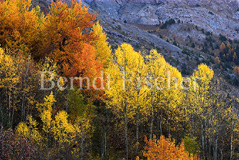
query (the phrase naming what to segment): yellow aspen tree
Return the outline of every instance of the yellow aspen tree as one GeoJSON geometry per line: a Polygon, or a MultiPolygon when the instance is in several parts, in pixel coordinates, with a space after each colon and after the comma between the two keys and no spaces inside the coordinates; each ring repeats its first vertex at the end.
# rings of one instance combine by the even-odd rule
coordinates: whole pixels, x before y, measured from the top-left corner
{"type": "Polygon", "coordinates": [[[1,120],[3,124],[3,121],[7,121],[9,123],[8,125],[12,126],[14,113],[16,109],[16,107],[17,99],[15,99],[18,92],[17,87],[20,81],[20,76],[18,72],[17,74],[17,65],[14,60],[15,60],[13,57],[4,52],[2,48],[0,48],[0,79],[1,99],[0,101],[1,105],[1,120]],[[7,116],[8,114],[8,119],[5,115],[4,117],[4,112],[7,116]]]}
{"type": "MultiPolygon", "coordinates": [[[[235,157],[235,147],[236,139],[236,135],[238,131],[238,126],[239,122],[238,115],[238,110],[235,106],[236,102],[238,105],[239,100],[238,98],[232,97],[231,102],[233,103],[231,103],[229,108],[225,109],[224,114],[226,117],[226,121],[230,124],[226,127],[228,127],[228,131],[230,134],[231,135],[227,137],[230,137],[230,159],[234,159],[235,157]]],[[[228,133],[226,134],[228,135],[228,133]]]]}
{"type": "Polygon", "coordinates": [[[135,146],[136,150],[136,156],[138,155],[139,141],[139,128],[140,124],[145,122],[147,119],[149,112],[148,108],[145,104],[145,101],[147,101],[147,88],[145,88],[147,84],[146,85],[145,79],[147,75],[147,67],[145,64],[143,57],[142,57],[140,52],[138,52],[138,56],[136,57],[135,58],[135,66],[130,70],[134,73],[133,74],[131,78],[130,88],[130,97],[132,94],[132,99],[130,105],[130,107],[133,107],[136,117],[134,121],[136,126],[136,142],[135,146]]]}
{"type": "Polygon", "coordinates": [[[231,49],[231,45],[229,41],[227,44],[228,49],[230,50],[231,49]]]}
{"type": "Polygon", "coordinates": [[[151,83],[151,87],[148,93],[149,100],[148,103],[149,104],[151,121],[150,124],[150,137],[152,140],[153,130],[153,124],[154,120],[155,106],[158,99],[157,95],[156,91],[157,93],[156,85],[160,84],[159,87],[160,88],[166,87],[165,86],[166,82],[161,80],[155,84],[155,80],[157,80],[157,78],[166,78],[165,75],[167,69],[166,66],[166,62],[164,58],[159,54],[158,54],[156,50],[152,50],[150,53],[150,55],[146,57],[148,61],[147,65],[149,80],[150,85],[151,83]]]}
{"type": "MultiPolygon", "coordinates": [[[[206,144],[207,144],[205,141],[207,138],[205,127],[207,124],[207,117],[208,119],[207,110],[208,106],[209,108],[210,102],[210,97],[209,92],[211,88],[211,82],[214,75],[214,71],[205,64],[200,64],[198,67],[198,69],[194,71],[193,75],[191,77],[192,81],[190,89],[190,93],[192,96],[192,102],[189,109],[200,118],[201,134],[201,138],[202,148],[203,158],[205,158],[205,149],[207,148],[206,144]]],[[[191,121],[190,123],[192,125],[193,125],[191,121]]]]}
{"type": "MultiPolygon", "coordinates": [[[[128,44],[124,43],[118,47],[115,53],[114,61],[110,63],[109,67],[106,72],[110,75],[110,89],[105,90],[105,94],[108,100],[106,102],[108,107],[112,109],[113,113],[118,117],[116,118],[124,119],[125,144],[126,152],[126,159],[128,159],[128,121],[134,119],[135,115],[140,113],[144,114],[143,104],[144,90],[139,88],[139,82],[138,80],[139,76],[144,77],[144,62],[143,58],[139,52],[135,52],[132,46],[128,44]]],[[[140,117],[136,118],[137,128],[139,124],[139,118],[140,117]]],[[[140,84],[143,85],[143,80],[140,84]]]]}
{"type": "Polygon", "coordinates": [[[27,115],[27,123],[21,121],[16,128],[16,132],[18,136],[24,137],[28,139],[30,143],[38,147],[39,154],[42,149],[52,150],[50,151],[56,155],[64,153],[63,156],[72,156],[79,159],[80,152],[82,153],[84,148],[83,143],[87,138],[91,138],[87,135],[92,131],[91,128],[90,120],[83,117],[78,116],[74,122],[75,123],[71,123],[69,116],[65,110],[59,111],[54,115],[52,107],[56,101],[52,92],[52,93],[44,98],[44,102],[37,107],[40,113],[40,118],[42,123],[39,128],[37,128],[38,124],[32,117],[31,115],[27,115]],[[51,140],[54,139],[54,141],[51,140]]]}
{"type": "Polygon", "coordinates": [[[234,52],[233,57],[233,58],[234,63],[237,59],[238,61],[238,58],[236,52],[234,52]]]}
{"type": "MultiPolygon", "coordinates": [[[[68,153],[72,156],[76,156],[77,157],[79,156],[79,152],[81,152],[81,156],[83,156],[84,144],[85,139],[91,137],[87,137],[90,131],[91,126],[90,121],[90,120],[83,117],[78,116],[75,121],[74,123],[71,123],[69,119],[69,115],[64,110],[57,112],[54,118],[53,119],[52,105],[56,102],[53,93],[52,93],[44,99],[43,108],[43,112],[41,112],[40,116],[43,123],[43,129],[44,131],[46,136],[51,136],[55,139],[56,145],[62,149],[61,152],[65,152],[64,153],[66,157],[68,153]],[[75,149],[71,148],[75,145],[75,149]]],[[[63,154],[61,153],[57,151],[57,154],[63,154]]]]}
{"type": "Polygon", "coordinates": [[[49,134],[50,131],[53,126],[52,125],[52,108],[53,104],[57,101],[54,98],[53,92],[51,92],[51,94],[45,98],[44,97],[44,101],[42,111],[40,111],[40,116],[41,120],[43,123],[43,131],[47,134],[49,134]]]}
{"type": "MultiPolygon", "coordinates": [[[[162,118],[163,110],[167,112],[171,110],[174,112],[176,112],[172,110],[176,110],[180,103],[179,102],[181,96],[180,91],[181,90],[180,83],[182,79],[181,73],[175,68],[168,64],[163,57],[159,54],[158,54],[156,50],[151,50],[150,55],[146,57],[147,59],[147,63],[149,81],[152,86],[148,93],[149,100],[148,102],[151,107],[151,111],[150,134],[150,138],[152,138],[153,132],[153,128],[154,116],[155,112],[158,113],[157,128],[158,135],[159,135],[159,131],[160,129],[160,134],[162,134],[162,124],[163,116],[162,118]]],[[[166,114],[169,116],[170,114],[171,113],[166,114]]],[[[172,115],[172,119],[174,116],[176,115],[172,115]]],[[[168,127],[170,126],[169,124],[168,127]]]]}
{"type": "Polygon", "coordinates": [[[20,122],[16,128],[15,131],[18,136],[21,136],[27,138],[31,144],[38,145],[36,146],[41,147],[37,149],[42,149],[42,148],[44,144],[44,143],[41,142],[44,140],[39,131],[37,127],[38,123],[33,119],[31,115],[28,115],[27,118],[27,123],[23,122],[20,122]]]}
{"type": "Polygon", "coordinates": [[[183,94],[181,85],[182,77],[181,73],[177,70],[177,68],[170,66],[172,65],[167,64],[167,85],[167,89],[164,89],[161,95],[161,103],[164,107],[165,112],[167,116],[166,121],[168,129],[168,134],[172,134],[170,133],[173,132],[177,131],[179,135],[181,129],[184,127],[179,124],[183,121],[183,108],[182,104],[183,100],[183,94]],[[168,75],[169,74],[170,72],[170,75],[168,75]]]}
{"type": "Polygon", "coordinates": [[[111,53],[112,51],[110,46],[107,42],[107,36],[103,31],[103,29],[99,22],[99,20],[92,28],[92,32],[93,36],[97,39],[93,42],[96,50],[96,58],[105,66],[103,67],[107,67],[109,63],[111,60],[111,53]]]}
{"type": "Polygon", "coordinates": [[[53,131],[54,139],[58,142],[61,147],[62,144],[62,146],[67,143],[71,143],[71,140],[76,136],[75,134],[75,130],[74,126],[70,123],[69,124],[68,118],[68,114],[64,111],[60,111],[56,114],[55,119],[56,120],[52,122],[53,127],[53,131]]]}
{"type": "MultiPolygon", "coordinates": [[[[9,50],[7,48],[5,53],[2,48],[0,50],[0,59],[1,65],[0,63],[1,81],[0,86],[2,95],[1,106],[5,108],[5,111],[1,112],[9,113],[8,118],[11,127],[15,120],[16,122],[16,116],[14,120],[14,117],[16,112],[20,113],[18,118],[22,121],[26,121],[26,115],[34,109],[36,103],[35,98],[36,92],[39,88],[39,73],[34,66],[35,64],[30,57],[26,58],[25,56],[17,56],[9,50]]],[[[1,117],[6,119],[6,116],[1,117]]]]}

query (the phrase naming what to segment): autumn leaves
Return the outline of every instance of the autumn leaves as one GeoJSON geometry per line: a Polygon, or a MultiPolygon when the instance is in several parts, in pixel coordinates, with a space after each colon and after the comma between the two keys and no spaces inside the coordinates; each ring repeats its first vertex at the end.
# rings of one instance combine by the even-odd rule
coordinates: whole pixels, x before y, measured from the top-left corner
{"type": "MultiPolygon", "coordinates": [[[[152,159],[193,159],[188,152],[196,155],[200,144],[202,151],[202,157],[209,153],[206,148],[218,148],[217,144],[212,145],[212,141],[217,140],[220,144],[221,149],[227,149],[222,144],[231,142],[232,147],[237,122],[236,117],[231,108],[227,109],[223,107],[224,103],[219,103],[219,98],[211,98],[218,94],[212,90],[214,73],[212,69],[204,64],[200,65],[189,78],[183,78],[179,70],[166,62],[163,56],[155,50],[151,50],[147,56],[142,56],[141,52],[136,52],[131,45],[124,43],[118,46],[118,48],[112,51],[102,27],[96,20],[96,16],[89,13],[88,9],[75,1],[69,6],[61,1],[53,2],[45,16],[38,7],[32,9],[30,1],[20,0],[0,1],[0,42],[3,48],[0,49],[0,112],[1,124],[4,129],[15,128],[15,137],[23,137],[28,140],[26,144],[32,147],[29,151],[31,157],[26,155],[24,159],[80,159],[108,159],[112,156],[130,159],[138,156],[152,159]],[[224,139],[226,133],[222,132],[227,129],[233,137],[224,139]],[[191,146],[187,143],[176,146],[183,138],[186,142],[190,142],[191,146]],[[164,137],[172,135],[176,141],[164,137]],[[145,148],[143,141],[146,135],[150,140],[145,139],[146,144],[145,148]],[[50,90],[38,90],[42,87],[50,90]],[[230,119],[232,114],[235,120],[230,119]],[[52,87],[54,83],[58,88],[52,87]],[[229,116],[224,116],[225,111],[229,116]]],[[[15,155],[14,153],[7,155],[10,149],[5,149],[4,153],[5,159],[12,159],[15,155]]],[[[6,144],[7,140],[1,141],[0,134],[0,142],[6,144]]],[[[9,135],[14,133],[5,131],[9,135]]]]}
{"type": "MultiPolygon", "coordinates": [[[[63,77],[65,76],[57,77],[60,79],[55,79],[54,74],[48,71],[41,71],[41,90],[52,90],[55,86],[62,90],[70,89],[71,90],[77,89],[82,90],[111,90],[111,89],[117,79],[118,86],[117,91],[122,90],[127,90],[127,83],[138,86],[134,90],[166,90],[174,90],[180,89],[189,90],[191,86],[194,90],[198,89],[197,84],[200,80],[200,76],[195,77],[195,76],[184,78],[178,70],[167,63],[163,57],[155,50],[152,50],[149,56],[143,57],[140,52],[136,52],[131,45],[124,43],[118,47],[115,51],[113,58],[109,56],[105,57],[104,51],[98,55],[104,57],[105,60],[104,64],[105,68],[100,71],[100,75],[93,77],[63,77]],[[51,83],[50,87],[46,89],[45,84],[47,82],[51,83]],[[73,87],[78,84],[78,88],[73,87]],[[54,79],[58,81],[55,84],[54,79]]],[[[97,23],[96,28],[101,26],[97,23]]],[[[201,66],[207,67],[205,64],[201,66]]],[[[97,53],[102,51],[101,49],[97,53]]]]}
{"type": "Polygon", "coordinates": [[[49,8],[49,12],[45,15],[40,12],[40,8],[38,7],[31,9],[31,1],[19,0],[13,0],[11,1],[5,1],[1,2],[0,11],[0,20],[1,24],[0,29],[0,43],[2,47],[10,48],[13,53],[18,54],[22,53],[27,56],[30,55],[37,61],[47,56],[51,58],[54,62],[58,64],[59,74],[63,75],[67,77],[72,76],[80,76],[95,77],[108,63],[111,51],[110,47],[106,42],[106,35],[102,32],[103,30],[99,23],[95,23],[96,19],[95,15],[88,13],[88,8],[82,6],[81,2],[72,1],[71,7],[61,1],[53,2],[49,8]]]}
{"type": "Polygon", "coordinates": [[[175,140],[172,140],[170,136],[170,138],[166,138],[163,136],[162,135],[158,141],[156,138],[156,136],[154,136],[153,139],[148,140],[145,136],[145,139],[146,145],[143,152],[144,157],[146,157],[151,160],[199,160],[199,159],[195,154],[194,157],[192,153],[191,156],[185,149],[184,143],[183,141],[180,145],[176,145],[175,142],[175,140]]]}

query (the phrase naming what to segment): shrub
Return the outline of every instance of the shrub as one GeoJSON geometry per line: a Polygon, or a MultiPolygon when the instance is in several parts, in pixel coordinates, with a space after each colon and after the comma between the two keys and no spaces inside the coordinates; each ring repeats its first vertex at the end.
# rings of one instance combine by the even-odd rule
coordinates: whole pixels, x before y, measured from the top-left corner
{"type": "Polygon", "coordinates": [[[172,19],[170,19],[166,21],[165,22],[160,28],[163,29],[167,28],[168,25],[171,25],[176,23],[174,19],[170,18],[172,19]]]}
{"type": "Polygon", "coordinates": [[[154,160],[152,159],[163,160],[165,159],[170,160],[181,160],[179,159],[188,160],[194,160],[198,159],[196,155],[194,157],[188,153],[185,149],[184,142],[181,143],[181,145],[177,145],[175,144],[175,140],[173,140],[170,138],[166,138],[163,136],[161,136],[159,140],[157,140],[155,134],[153,138],[154,139],[147,140],[147,138],[145,138],[146,146],[144,147],[143,156],[149,159],[154,160]]]}
{"type": "Polygon", "coordinates": [[[194,48],[195,48],[195,43],[192,43],[191,47],[194,48]]]}
{"type": "Polygon", "coordinates": [[[188,55],[190,55],[190,51],[186,48],[183,48],[182,53],[188,55]]]}
{"type": "Polygon", "coordinates": [[[214,15],[214,13],[210,11],[208,13],[212,15],[214,15]]]}
{"type": "Polygon", "coordinates": [[[187,136],[184,138],[184,145],[187,152],[188,150],[189,154],[194,154],[192,155],[199,154],[200,152],[200,148],[198,142],[196,141],[196,137],[193,137],[191,138],[187,136]]]}
{"type": "Polygon", "coordinates": [[[220,35],[219,39],[223,42],[223,41],[227,41],[227,38],[223,35],[220,34],[219,37],[220,35]]]}

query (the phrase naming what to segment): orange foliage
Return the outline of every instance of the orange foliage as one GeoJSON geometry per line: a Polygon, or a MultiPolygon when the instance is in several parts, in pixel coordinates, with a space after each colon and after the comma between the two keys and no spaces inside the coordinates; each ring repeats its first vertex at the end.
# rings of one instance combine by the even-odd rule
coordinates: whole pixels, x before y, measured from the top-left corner
{"type": "Polygon", "coordinates": [[[171,138],[166,138],[163,136],[160,137],[160,140],[157,140],[155,134],[153,138],[154,139],[147,140],[147,138],[145,138],[146,145],[143,152],[143,156],[150,160],[194,160],[198,159],[197,156],[190,156],[188,152],[186,150],[185,152],[184,142],[182,142],[180,146],[175,145],[175,140],[171,140],[171,138]]]}
{"type": "MultiPolygon", "coordinates": [[[[96,16],[88,12],[88,8],[82,5],[82,3],[75,0],[70,5],[60,0],[52,3],[46,16],[40,13],[40,7],[32,8],[31,4],[31,0],[12,0],[8,1],[0,1],[0,44],[4,47],[9,47],[13,53],[31,54],[34,59],[38,61],[47,56],[49,57],[57,63],[61,74],[68,77],[79,76],[85,77],[86,76],[90,78],[97,76],[104,67],[105,62],[101,61],[99,57],[103,54],[109,56],[111,51],[107,49],[107,53],[98,53],[100,48],[95,46],[97,42],[106,40],[103,36],[96,36],[96,33],[91,30],[96,23],[96,16]]],[[[98,30],[98,35],[103,35],[102,30],[98,30]]]]}
{"type": "Polygon", "coordinates": [[[220,52],[223,52],[225,50],[226,46],[223,42],[222,42],[220,46],[220,52]]]}
{"type": "Polygon", "coordinates": [[[95,23],[95,15],[88,13],[88,8],[82,6],[81,2],[72,1],[71,7],[65,3],[61,1],[51,3],[50,10],[46,17],[47,17],[42,33],[43,37],[45,38],[42,50],[34,57],[44,57],[47,53],[51,59],[58,63],[61,68],[61,71],[64,76],[84,76],[91,77],[96,75],[102,68],[102,64],[96,60],[96,52],[93,45],[95,39],[93,35],[90,30],[95,23]]]}
{"type": "Polygon", "coordinates": [[[22,50],[25,54],[32,50],[33,46],[35,43],[35,39],[37,33],[38,23],[38,18],[34,9],[31,10],[31,0],[26,1],[26,0],[10,0],[5,1],[0,1],[0,43],[2,47],[6,47],[6,46],[10,47],[13,52],[16,51],[22,50]]]}
{"type": "Polygon", "coordinates": [[[216,64],[220,64],[220,60],[218,56],[215,58],[215,60],[216,64]]]}
{"type": "Polygon", "coordinates": [[[237,66],[235,66],[234,71],[235,75],[239,75],[239,67],[237,66]]]}
{"type": "Polygon", "coordinates": [[[234,52],[233,57],[233,61],[236,61],[238,58],[236,52],[234,52]]]}

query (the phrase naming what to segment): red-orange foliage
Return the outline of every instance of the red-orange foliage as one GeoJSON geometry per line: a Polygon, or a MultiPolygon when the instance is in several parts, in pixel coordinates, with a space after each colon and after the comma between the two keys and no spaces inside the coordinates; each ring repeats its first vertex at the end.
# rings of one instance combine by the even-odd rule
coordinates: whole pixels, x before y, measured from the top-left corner
{"type": "Polygon", "coordinates": [[[46,21],[42,30],[42,34],[44,38],[43,48],[39,50],[41,51],[34,57],[43,57],[47,55],[56,62],[57,62],[61,68],[63,75],[68,76],[84,76],[91,77],[96,75],[100,70],[103,66],[96,59],[96,51],[92,45],[95,39],[93,35],[89,30],[93,27],[96,16],[88,13],[88,8],[82,7],[82,3],[74,0],[70,6],[65,3],[61,1],[54,2],[51,4],[49,13],[46,16],[46,21]]]}
{"type": "Polygon", "coordinates": [[[186,151],[184,146],[184,142],[182,142],[180,146],[175,145],[175,140],[171,140],[171,138],[166,138],[163,136],[160,137],[160,140],[157,140],[155,135],[154,134],[152,141],[151,139],[149,140],[147,140],[146,136],[145,139],[146,145],[143,152],[143,156],[150,160],[194,160],[198,159],[195,155],[194,158],[191,154],[191,157],[187,151],[186,151]]]}

